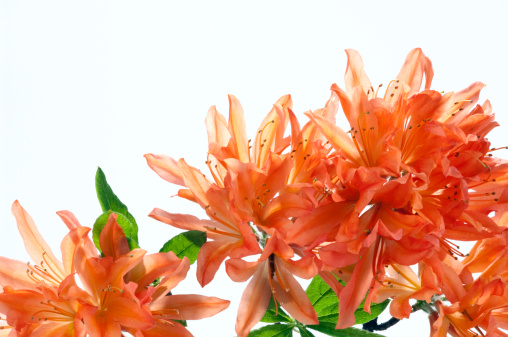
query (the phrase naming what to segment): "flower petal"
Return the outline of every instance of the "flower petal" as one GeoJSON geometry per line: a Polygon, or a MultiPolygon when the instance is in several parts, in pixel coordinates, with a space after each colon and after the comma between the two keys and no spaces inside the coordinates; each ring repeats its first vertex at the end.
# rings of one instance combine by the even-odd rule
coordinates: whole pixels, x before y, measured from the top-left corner
{"type": "Polygon", "coordinates": [[[248,163],[249,161],[249,150],[248,143],[246,135],[246,127],[244,117],[244,112],[237,98],[232,95],[228,95],[229,101],[229,123],[228,127],[232,138],[230,142],[232,145],[234,153],[241,162],[248,163]]]}
{"type": "Polygon", "coordinates": [[[268,268],[258,268],[252,279],[243,293],[240,303],[235,327],[238,337],[246,337],[254,325],[260,321],[267,309],[271,298],[271,292],[268,277],[268,268]]]}
{"type": "Polygon", "coordinates": [[[66,277],[62,263],[55,257],[49,246],[41,236],[32,218],[16,200],[13,204],[11,210],[16,219],[19,231],[23,239],[26,250],[34,262],[39,263],[44,260],[46,264],[50,264],[51,269],[62,279],[66,277]]]}
{"type": "Polygon", "coordinates": [[[163,155],[146,154],[145,157],[149,166],[153,170],[163,179],[171,183],[183,186],[185,186],[181,173],[175,160],[169,156],[163,155]]]}
{"type": "Polygon", "coordinates": [[[168,316],[168,319],[196,320],[213,316],[229,307],[230,301],[224,300],[218,298],[199,295],[172,295],[163,297],[151,303],[150,308],[155,316],[155,311],[164,311],[164,309],[174,309],[178,310],[177,318],[168,316]]]}

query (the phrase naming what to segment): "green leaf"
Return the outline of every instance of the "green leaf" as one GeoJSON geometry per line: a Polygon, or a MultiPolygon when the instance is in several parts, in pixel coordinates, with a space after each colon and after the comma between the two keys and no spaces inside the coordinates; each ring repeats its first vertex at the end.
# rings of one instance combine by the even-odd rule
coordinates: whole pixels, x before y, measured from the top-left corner
{"type": "Polygon", "coordinates": [[[333,315],[335,315],[335,323],[337,322],[338,314],[338,299],[335,293],[326,283],[321,277],[317,276],[313,278],[313,279],[306,290],[308,297],[316,311],[319,321],[325,321],[329,322],[333,319],[333,315]]]}
{"type": "Polygon", "coordinates": [[[291,323],[295,321],[288,315],[279,307],[278,310],[278,315],[275,309],[275,304],[272,296],[266,312],[262,319],[260,321],[265,323],[269,323],[286,322],[291,323]]]}
{"type": "Polygon", "coordinates": [[[299,331],[301,336],[304,337],[316,337],[313,334],[304,327],[298,326],[299,331]]]}
{"type": "Polygon", "coordinates": [[[172,251],[180,258],[187,256],[191,264],[195,262],[197,258],[199,251],[201,247],[206,241],[206,232],[194,230],[192,231],[184,232],[174,237],[165,243],[163,247],[160,250],[160,252],[167,252],[172,251]]]}
{"type": "Polygon", "coordinates": [[[347,337],[384,337],[384,336],[370,332],[365,330],[354,328],[350,328],[335,330],[335,323],[321,323],[318,325],[307,325],[307,327],[326,334],[330,336],[347,337]]]}
{"type": "MultiPolygon", "coordinates": [[[[113,192],[110,186],[107,182],[106,177],[104,173],[100,167],[98,167],[95,178],[95,185],[98,199],[101,206],[103,212],[114,211],[116,214],[120,214],[127,218],[130,224],[131,224],[130,235],[125,235],[133,241],[134,241],[136,246],[139,247],[138,242],[138,227],[136,222],[133,216],[129,213],[126,205],[122,203],[119,199],[113,192]]],[[[132,249],[134,247],[129,247],[132,249]]]]}
{"type": "Polygon", "coordinates": [[[292,333],[293,325],[279,324],[274,324],[272,325],[268,325],[263,327],[259,329],[253,330],[249,333],[248,337],[291,337],[292,333]]]}
{"type": "Polygon", "coordinates": [[[186,320],[172,320],[174,321],[178,323],[179,323],[185,327],[187,327],[187,323],[186,320]]]}
{"type": "MultiPolygon", "coordinates": [[[[93,241],[96,247],[102,252],[100,245],[100,235],[103,229],[106,224],[111,213],[114,213],[111,211],[107,211],[98,217],[94,223],[92,233],[93,241]]],[[[131,222],[123,215],[115,212],[117,215],[117,223],[123,230],[128,242],[130,249],[139,248],[138,244],[133,240],[129,237],[133,234],[131,233],[133,227],[131,222]]]]}
{"type": "MultiPolygon", "coordinates": [[[[334,291],[324,282],[320,276],[315,276],[306,291],[312,304],[317,312],[319,321],[322,322],[332,323],[336,324],[338,317],[338,298],[334,291]]],[[[389,300],[379,303],[371,303],[371,315],[363,310],[363,301],[359,307],[355,312],[356,324],[363,324],[379,316],[385,309],[389,303],[389,300]]]]}
{"type": "Polygon", "coordinates": [[[374,319],[380,315],[386,308],[390,302],[389,300],[386,300],[380,303],[372,303],[370,307],[371,313],[371,314],[368,313],[363,310],[363,302],[361,306],[361,307],[356,310],[355,313],[356,324],[363,324],[368,322],[374,319]]]}

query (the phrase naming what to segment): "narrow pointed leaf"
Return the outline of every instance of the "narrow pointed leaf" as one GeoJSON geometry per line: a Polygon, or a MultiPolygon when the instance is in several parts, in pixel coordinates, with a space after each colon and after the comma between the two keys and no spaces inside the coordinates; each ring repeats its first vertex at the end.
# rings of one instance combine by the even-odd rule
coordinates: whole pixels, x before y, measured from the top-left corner
{"type": "Polygon", "coordinates": [[[354,328],[350,328],[335,330],[335,323],[321,323],[318,325],[308,325],[307,327],[331,336],[344,337],[384,337],[384,336],[370,332],[365,330],[354,328]]]}
{"type": "Polygon", "coordinates": [[[115,195],[107,181],[104,173],[100,167],[98,167],[95,178],[95,184],[97,196],[103,212],[114,211],[115,213],[123,215],[130,222],[132,227],[130,231],[132,234],[126,236],[134,241],[138,246],[138,227],[136,222],[133,216],[129,212],[127,206],[121,202],[119,198],[115,195]]]}
{"type": "Polygon", "coordinates": [[[265,323],[269,323],[286,322],[291,323],[292,321],[291,317],[285,313],[279,306],[278,310],[278,314],[275,309],[275,304],[272,296],[268,308],[264,316],[260,321],[265,323]]]}
{"type": "Polygon", "coordinates": [[[185,255],[191,264],[195,262],[197,258],[200,249],[206,241],[206,232],[198,231],[192,230],[194,231],[188,231],[180,234],[167,241],[164,245],[160,250],[160,252],[167,252],[171,251],[175,253],[181,260],[185,255]]]}
{"type": "Polygon", "coordinates": [[[293,325],[279,324],[274,324],[272,325],[268,325],[263,327],[259,329],[253,330],[249,333],[248,337],[291,337],[292,333],[293,325]]]}

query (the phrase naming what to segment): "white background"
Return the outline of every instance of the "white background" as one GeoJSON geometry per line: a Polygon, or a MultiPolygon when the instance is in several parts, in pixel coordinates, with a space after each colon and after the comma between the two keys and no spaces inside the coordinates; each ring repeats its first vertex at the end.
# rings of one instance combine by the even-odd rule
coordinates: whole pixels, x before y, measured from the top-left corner
{"type": "MultiPolygon", "coordinates": [[[[104,170],[114,190],[136,218],[140,227],[140,245],[154,253],[171,237],[180,232],[146,217],[153,207],[159,207],[171,212],[202,214],[197,208],[172,196],[178,190],[149,169],[143,157],[145,153],[165,153],[203,168],[207,149],[204,119],[209,106],[214,104],[227,116],[227,93],[235,94],[243,105],[251,136],[279,96],[290,93],[294,101],[294,110],[304,124],[303,111],[323,107],[329,95],[329,86],[335,82],[342,86],[346,62],[345,48],[355,48],[361,53],[373,85],[387,83],[396,76],[409,50],[419,46],[433,62],[435,73],[433,89],[455,92],[478,80],[489,85],[482,91],[481,100],[490,99],[501,123],[508,124],[505,81],[508,76],[506,41],[508,6],[502,1],[347,1],[227,1],[85,1],[0,1],[0,255],[28,260],[9,208],[17,198],[35,220],[41,232],[56,252],[67,229],[54,213],[64,209],[74,212],[83,225],[91,226],[101,211],[95,195],[94,176],[98,165],[104,170]]],[[[221,269],[215,280],[202,290],[195,280],[195,269],[191,269],[186,281],[175,289],[175,293],[200,293],[232,300],[230,308],[213,318],[189,323],[194,336],[233,336],[239,298],[246,284],[234,284],[221,269]]],[[[427,336],[430,330],[424,314],[398,324],[387,332],[391,336],[427,336]]],[[[490,138],[495,146],[507,145],[505,125],[493,132],[490,138]]]]}

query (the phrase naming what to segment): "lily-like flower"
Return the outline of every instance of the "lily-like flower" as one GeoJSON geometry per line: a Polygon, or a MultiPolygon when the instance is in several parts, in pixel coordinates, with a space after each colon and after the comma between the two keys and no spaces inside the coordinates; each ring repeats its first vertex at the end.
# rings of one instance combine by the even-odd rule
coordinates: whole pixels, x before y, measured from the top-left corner
{"type": "MultiPolygon", "coordinates": [[[[185,278],[190,266],[188,258],[180,259],[172,252],[144,255],[140,260],[135,260],[134,265],[130,271],[124,275],[123,279],[128,285],[136,284],[137,288],[132,288],[133,302],[139,302],[145,316],[148,311],[155,325],[133,326],[132,322],[122,323],[115,315],[115,320],[119,321],[123,328],[136,336],[152,337],[173,336],[178,337],[193,336],[188,330],[175,320],[195,320],[212,316],[222,311],[228,307],[230,302],[219,298],[196,295],[175,295],[170,293],[175,286],[185,278]],[[161,280],[153,287],[152,282],[157,279],[161,280]]],[[[106,259],[111,258],[116,263],[126,256],[133,255],[136,250],[130,251],[124,232],[116,222],[112,215],[100,234],[100,244],[106,259]]],[[[127,307],[123,307],[123,311],[127,313],[127,307]]],[[[129,316],[129,321],[137,317],[129,316]]],[[[126,306],[134,306],[132,302],[126,306]]],[[[113,285],[109,289],[115,289],[113,285]]]]}
{"type": "Polygon", "coordinates": [[[318,324],[317,315],[305,292],[293,275],[306,279],[314,277],[318,271],[318,267],[312,254],[307,255],[299,260],[292,260],[294,253],[293,249],[275,232],[268,241],[258,261],[252,262],[247,262],[241,259],[231,259],[226,262],[226,269],[229,276],[236,282],[244,282],[252,278],[242,296],[239,308],[236,326],[236,331],[239,337],[247,336],[250,330],[263,316],[273,295],[276,306],[281,305],[293,317],[303,324],[318,324]]]}
{"type": "Polygon", "coordinates": [[[0,273],[0,281],[3,291],[0,295],[0,312],[6,315],[6,323],[20,336],[54,336],[55,334],[63,336],[85,336],[85,331],[80,317],[77,313],[82,304],[72,296],[67,296],[67,288],[75,284],[72,273],[74,272],[74,255],[82,236],[86,235],[90,229],[77,228],[70,232],[62,241],[62,255],[64,263],[58,261],[38,231],[32,218],[21,206],[16,200],[11,208],[16,219],[18,227],[28,253],[36,263],[32,265],[0,256],[0,262],[2,269],[0,273]]]}

